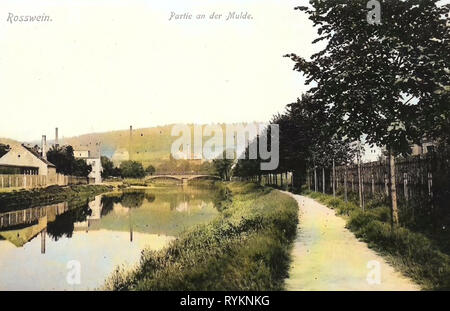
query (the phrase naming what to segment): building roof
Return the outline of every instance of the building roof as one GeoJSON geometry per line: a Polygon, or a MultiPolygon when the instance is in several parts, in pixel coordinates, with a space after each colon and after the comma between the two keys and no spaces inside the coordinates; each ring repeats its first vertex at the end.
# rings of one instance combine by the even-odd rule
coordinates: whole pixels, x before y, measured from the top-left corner
{"type": "Polygon", "coordinates": [[[40,160],[49,166],[53,167],[57,167],[56,166],[47,160],[43,158],[40,154],[33,149],[23,144],[22,143],[22,147],[23,147],[28,151],[31,153],[40,160]]]}

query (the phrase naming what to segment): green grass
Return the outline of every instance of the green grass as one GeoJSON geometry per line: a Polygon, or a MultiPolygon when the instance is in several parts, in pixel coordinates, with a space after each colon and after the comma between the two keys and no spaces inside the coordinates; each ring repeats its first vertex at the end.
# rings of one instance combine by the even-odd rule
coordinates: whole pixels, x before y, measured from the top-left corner
{"type": "Polygon", "coordinates": [[[106,282],[103,289],[114,290],[281,290],[284,286],[284,280],[288,275],[291,245],[296,234],[297,219],[297,204],[294,199],[275,190],[260,187],[251,183],[228,183],[225,202],[221,207],[221,213],[211,222],[193,227],[184,232],[165,249],[158,251],[144,250],[139,265],[131,270],[119,267],[106,282]]]}
{"type": "Polygon", "coordinates": [[[22,190],[5,193],[0,193],[0,212],[6,212],[50,204],[58,203],[66,201],[86,201],[86,199],[105,192],[111,191],[112,187],[101,185],[75,185],[66,187],[56,186],[51,186],[44,188],[38,188],[30,190],[22,190]]]}
{"type": "Polygon", "coordinates": [[[440,251],[439,245],[433,240],[421,233],[413,231],[405,227],[401,227],[392,228],[390,224],[390,212],[389,208],[383,205],[372,202],[368,203],[369,208],[364,213],[354,202],[345,202],[342,198],[307,190],[302,193],[336,210],[337,214],[341,215],[347,219],[347,227],[360,239],[367,243],[370,248],[372,248],[381,254],[395,267],[414,280],[426,290],[450,290],[450,256],[440,251]]]}

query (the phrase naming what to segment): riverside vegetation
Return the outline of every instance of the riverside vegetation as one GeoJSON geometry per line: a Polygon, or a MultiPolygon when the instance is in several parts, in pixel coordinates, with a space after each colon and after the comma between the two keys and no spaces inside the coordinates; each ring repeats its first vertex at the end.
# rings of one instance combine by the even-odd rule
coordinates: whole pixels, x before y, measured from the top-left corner
{"type": "Polygon", "coordinates": [[[288,275],[292,242],[295,237],[298,218],[297,202],[289,196],[272,189],[261,187],[252,183],[234,183],[220,184],[224,196],[218,209],[222,213],[209,223],[198,225],[186,230],[166,248],[160,251],[143,250],[140,262],[135,268],[119,267],[106,281],[102,289],[113,290],[280,290],[284,288],[284,280],[288,275]]]}
{"type": "Polygon", "coordinates": [[[356,237],[367,243],[369,247],[375,250],[385,257],[389,263],[422,286],[425,290],[450,290],[450,257],[444,248],[440,247],[442,241],[437,241],[423,233],[413,231],[406,226],[400,227],[392,227],[389,207],[380,203],[375,200],[367,203],[367,208],[364,213],[350,197],[348,203],[338,196],[334,196],[303,189],[302,193],[322,203],[335,210],[337,214],[346,218],[348,228],[354,233],[356,237]]]}

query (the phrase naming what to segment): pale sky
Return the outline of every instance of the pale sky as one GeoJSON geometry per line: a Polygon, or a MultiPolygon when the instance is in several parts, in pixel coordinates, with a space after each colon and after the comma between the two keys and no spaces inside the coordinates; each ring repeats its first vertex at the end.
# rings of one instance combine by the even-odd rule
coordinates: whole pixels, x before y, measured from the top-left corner
{"type": "Polygon", "coordinates": [[[308,57],[319,48],[310,43],[317,35],[306,15],[292,8],[307,1],[273,0],[54,0],[0,0],[0,136],[22,141],[39,140],[42,134],[47,134],[48,139],[53,139],[54,127],[60,127],[60,137],[113,130],[154,126],[172,123],[196,123],[266,121],[298,97],[307,89],[300,74],[292,71],[293,63],[282,55],[292,52],[308,57]],[[10,12],[15,15],[49,15],[52,22],[11,23],[7,20],[10,12]],[[253,16],[253,20],[208,20],[212,12],[228,15],[229,11],[248,12],[253,16]],[[172,11],[178,14],[191,13],[193,20],[169,20],[172,11]],[[195,20],[195,16],[201,13],[206,14],[206,20],[195,20]]]}

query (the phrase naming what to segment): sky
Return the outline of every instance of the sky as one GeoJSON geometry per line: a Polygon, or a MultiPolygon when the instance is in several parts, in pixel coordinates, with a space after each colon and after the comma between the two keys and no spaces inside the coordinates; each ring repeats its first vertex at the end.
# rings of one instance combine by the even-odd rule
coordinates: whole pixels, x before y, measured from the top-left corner
{"type": "Polygon", "coordinates": [[[129,127],[140,128],[175,123],[208,123],[258,121],[265,122],[308,89],[301,75],[292,70],[294,63],[282,55],[294,52],[307,58],[319,48],[310,43],[317,36],[312,24],[303,13],[293,9],[301,0],[118,0],[1,0],[0,8],[0,136],[21,141],[39,140],[44,133],[52,140],[55,127],[59,127],[60,137],[68,137],[86,133],[125,129],[129,127]],[[51,22],[20,23],[7,21],[10,15],[48,15],[51,22]],[[223,20],[232,11],[252,14],[251,20],[223,20]],[[192,13],[192,19],[169,19],[172,14],[192,13]],[[225,16],[217,20],[208,19],[213,12],[225,16]],[[205,14],[205,20],[196,19],[197,14],[205,14]]]}

